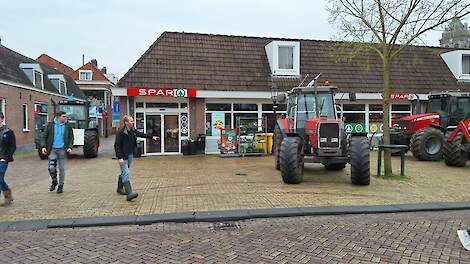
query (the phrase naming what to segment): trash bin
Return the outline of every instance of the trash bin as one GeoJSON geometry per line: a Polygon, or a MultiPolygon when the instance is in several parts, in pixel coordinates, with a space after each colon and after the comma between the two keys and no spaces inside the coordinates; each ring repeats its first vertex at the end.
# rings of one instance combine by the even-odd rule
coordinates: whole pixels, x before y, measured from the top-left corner
{"type": "Polygon", "coordinates": [[[197,137],[196,141],[197,151],[198,154],[204,154],[205,152],[205,146],[206,138],[205,134],[198,134],[197,137]]]}
{"type": "Polygon", "coordinates": [[[268,154],[272,154],[273,140],[273,133],[267,133],[267,152],[268,154]]]}

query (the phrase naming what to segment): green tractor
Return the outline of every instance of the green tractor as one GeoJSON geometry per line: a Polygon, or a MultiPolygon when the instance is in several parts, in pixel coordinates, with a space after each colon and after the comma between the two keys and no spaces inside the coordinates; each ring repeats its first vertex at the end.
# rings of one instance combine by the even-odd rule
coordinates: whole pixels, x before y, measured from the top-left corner
{"type": "MultiPolygon", "coordinates": [[[[74,142],[74,147],[83,147],[83,153],[85,158],[94,158],[98,156],[99,142],[99,135],[97,125],[98,124],[96,118],[91,118],[89,114],[89,102],[85,102],[73,100],[68,100],[66,101],[52,102],[54,107],[54,116],[58,111],[62,111],[66,113],[68,118],[67,121],[73,128],[74,142]]],[[[40,136],[45,126],[43,123],[42,130],[36,134],[36,147],[38,150],[38,154],[41,159],[48,159],[47,155],[42,154],[40,147],[40,136]]]]}

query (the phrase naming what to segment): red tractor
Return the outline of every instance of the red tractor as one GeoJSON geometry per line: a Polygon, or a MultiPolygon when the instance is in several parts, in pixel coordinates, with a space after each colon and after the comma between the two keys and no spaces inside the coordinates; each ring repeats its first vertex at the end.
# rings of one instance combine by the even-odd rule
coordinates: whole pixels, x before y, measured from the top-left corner
{"type": "Polygon", "coordinates": [[[433,161],[442,159],[442,151],[445,139],[445,133],[448,126],[455,126],[461,121],[466,119],[470,114],[470,93],[450,92],[444,92],[440,93],[433,93],[429,95],[429,99],[427,105],[426,113],[401,118],[398,123],[398,126],[391,129],[391,144],[408,145],[414,157],[420,160],[429,161],[433,161]]]}
{"type": "Polygon", "coordinates": [[[453,130],[449,129],[444,146],[443,151],[443,155],[446,165],[450,166],[463,167],[465,166],[467,161],[470,157],[470,116],[468,119],[459,123],[453,130]]]}
{"type": "Polygon", "coordinates": [[[304,163],[322,163],[327,170],[343,170],[347,163],[351,163],[351,180],[353,184],[362,185],[369,185],[370,181],[369,143],[366,134],[348,134],[344,131],[342,119],[337,116],[334,98],[334,88],[328,86],[312,87],[309,83],[308,87],[297,87],[286,93],[278,95],[278,103],[284,103],[287,99],[287,118],[278,119],[275,127],[273,152],[275,156],[275,163],[276,169],[280,170],[284,182],[290,184],[297,184],[303,181],[304,163]]]}

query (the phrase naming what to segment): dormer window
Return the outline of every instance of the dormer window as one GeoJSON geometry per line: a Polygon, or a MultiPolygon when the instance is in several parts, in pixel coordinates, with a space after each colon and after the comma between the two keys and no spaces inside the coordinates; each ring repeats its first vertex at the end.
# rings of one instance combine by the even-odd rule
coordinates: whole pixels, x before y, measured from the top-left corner
{"type": "Polygon", "coordinates": [[[444,61],[449,69],[453,74],[458,81],[466,82],[470,82],[470,50],[454,50],[441,54],[441,56],[444,61]]]}
{"type": "Polygon", "coordinates": [[[290,41],[273,41],[266,45],[265,48],[266,54],[271,70],[273,76],[300,76],[300,42],[290,41]]]}
{"type": "Polygon", "coordinates": [[[79,80],[92,80],[92,71],[90,70],[80,70],[79,73],[79,80]]]}
{"type": "Polygon", "coordinates": [[[39,64],[31,63],[21,63],[19,66],[23,71],[28,78],[32,83],[34,87],[38,88],[43,90],[44,88],[43,71],[39,64]]]}
{"type": "Polygon", "coordinates": [[[470,55],[462,55],[462,74],[469,75],[470,75],[470,55]]]}
{"type": "Polygon", "coordinates": [[[67,94],[66,80],[63,74],[49,74],[48,77],[54,86],[60,94],[67,94]]]}

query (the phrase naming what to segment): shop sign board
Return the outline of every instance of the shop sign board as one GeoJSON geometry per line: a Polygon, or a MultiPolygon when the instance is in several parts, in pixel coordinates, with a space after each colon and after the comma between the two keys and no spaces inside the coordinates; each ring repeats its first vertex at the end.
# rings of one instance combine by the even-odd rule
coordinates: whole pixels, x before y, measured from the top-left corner
{"type": "Polygon", "coordinates": [[[120,122],[120,105],[118,100],[114,100],[116,101],[113,101],[112,110],[112,126],[114,127],[118,127],[120,122]]]}
{"type": "Polygon", "coordinates": [[[225,129],[226,128],[221,128],[220,131],[221,131],[220,138],[220,153],[223,154],[234,154],[238,153],[238,132],[236,128],[234,129],[229,128],[225,129]]]}
{"type": "Polygon", "coordinates": [[[131,88],[127,88],[127,96],[142,96],[165,97],[186,97],[184,98],[192,97],[196,97],[196,90],[194,89],[172,88],[162,88],[158,87],[154,88],[141,88],[129,87],[131,88]]]}
{"type": "Polygon", "coordinates": [[[345,123],[344,126],[345,131],[348,133],[361,133],[365,132],[365,124],[363,123],[345,123]]]}
{"type": "Polygon", "coordinates": [[[383,123],[379,122],[373,122],[375,123],[370,123],[369,126],[369,132],[371,133],[382,134],[383,132],[383,123]]]}
{"type": "Polygon", "coordinates": [[[409,94],[407,93],[390,93],[390,100],[395,101],[408,101],[409,99],[409,94]]]}
{"type": "Polygon", "coordinates": [[[216,112],[211,114],[211,120],[212,136],[220,136],[220,130],[221,128],[225,128],[225,113],[218,113],[216,112]]]}

